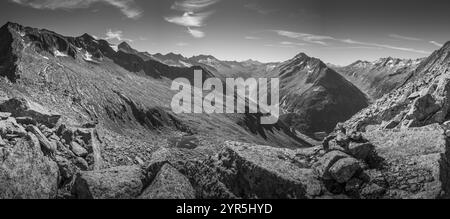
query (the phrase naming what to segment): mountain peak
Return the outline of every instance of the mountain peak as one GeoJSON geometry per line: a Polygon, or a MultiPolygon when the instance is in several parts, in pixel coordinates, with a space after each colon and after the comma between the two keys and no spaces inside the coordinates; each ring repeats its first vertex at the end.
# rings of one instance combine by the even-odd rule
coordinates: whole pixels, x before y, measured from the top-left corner
{"type": "Polygon", "coordinates": [[[132,50],[132,48],[127,42],[123,42],[119,44],[118,47],[120,49],[128,50],[132,50]]]}

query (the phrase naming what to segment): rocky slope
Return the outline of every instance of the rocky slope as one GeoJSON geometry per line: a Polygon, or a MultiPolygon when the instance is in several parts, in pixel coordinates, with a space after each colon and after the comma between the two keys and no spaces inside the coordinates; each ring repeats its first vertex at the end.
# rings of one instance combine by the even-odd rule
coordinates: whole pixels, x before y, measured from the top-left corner
{"type": "Polygon", "coordinates": [[[343,122],[368,105],[368,101],[365,95],[359,89],[333,70],[327,67],[323,62],[318,59],[309,57],[305,54],[301,53],[292,59],[281,64],[268,75],[271,77],[280,77],[280,90],[281,106],[285,112],[281,119],[301,132],[313,136],[317,132],[331,132],[338,122],[343,122]]]}
{"type": "Polygon", "coordinates": [[[388,93],[376,101],[369,107],[356,115],[346,123],[347,126],[358,130],[366,130],[376,128],[384,128],[388,129],[418,127],[435,123],[441,124],[449,119],[448,113],[449,109],[449,105],[448,101],[449,97],[449,74],[450,52],[450,42],[427,58],[413,71],[409,73],[407,78],[399,88],[388,93]]]}
{"type": "Polygon", "coordinates": [[[417,68],[423,59],[411,60],[393,58],[389,57],[380,59],[374,62],[358,61],[348,66],[342,67],[331,67],[334,69],[354,84],[369,96],[373,100],[375,100],[387,93],[402,85],[409,76],[410,73],[417,68]]]}

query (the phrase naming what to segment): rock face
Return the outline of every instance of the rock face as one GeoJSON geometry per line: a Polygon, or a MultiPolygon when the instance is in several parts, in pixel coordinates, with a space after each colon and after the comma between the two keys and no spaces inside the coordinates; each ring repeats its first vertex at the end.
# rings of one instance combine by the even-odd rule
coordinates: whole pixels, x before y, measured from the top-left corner
{"type": "Polygon", "coordinates": [[[188,179],[169,164],[165,164],[160,171],[152,183],[139,197],[141,199],[195,199],[195,192],[193,188],[188,179]]]}
{"type": "Polygon", "coordinates": [[[365,137],[374,144],[377,155],[382,158],[377,164],[380,175],[370,181],[381,181],[386,183],[372,183],[385,188],[386,192],[384,197],[389,198],[396,198],[430,199],[450,197],[450,191],[449,178],[450,168],[448,148],[444,134],[444,130],[438,125],[425,126],[427,127],[410,129],[401,131],[394,131],[388,130],[365,133],[365,137]]]}
{"type": "MultiPolygon", "coordinates": [[[[98,166],[101,159],[89,159],[89,156],[95,157],[95,152],[100,153],[100,149],[93,150],[95,140],[97,137],[92,135],[92,129],[83,129],[85,132],[77,131],[71,136],[70,140],[65,142],[63,132],[57,132],[55,126],[59,124],[60,115],[46,114],[48,112],[45,108],[30,104],[26,100],[10,99],[1,104],[1,109],[9,112],[1,112],[0,123],[0,198],[27,199],[46,199],[68,197],[68,187],[72,187],[72,182],[76,173],[82,170],[94,169],[98,166]],[[70,145],[76,144],[83,153],[74,153],[68,149],[70,145]],[[91,147],[89,151],[82,147],[91,147]]],[[[101,157],[98,153],[97,156],[101,157]]]]}
{"type": "MultiPolygon", "coordinates": [[[[352,198],[375,199],[432,199],[449,197],[448,193],[450,188],[448,182],[448,175],[450,171],[448,148],[444,129],[435,124],[425,127],[402,130],[382,130],[363,133],[361,137],[355,138],[355,133],[349,131],[347,135],[348,141],[340,150],[329,146],[327,153],[321,157],[315,165],[316,171],[323,181],[328,191],[336,195],[344,194],[352,198]],[[359,148],[356,153],[354,148],[359,148]]],[[[334,145],[338,137],[328,139],[327,145],[334,145]]]]}
{"type": "Polygon", "coordinates": [[[9,143],[5,146],[0,146],[0,199],[49,199],[56,198],[58,187],[58,176],[59,174],[57,164],[48,157],[47,158],[41,150],[39,140],[31,134],[27,136],[27,137],[16,139],[14,143],[9,143]]]}
{"type": "Polygon", "coordinates": [[[322,187],[321,183],[313,172],[308,155],[301,154],[291,150],[276,149],[269,147],[260,146],[245,144],[234,142],[227,142],[224,151],[217,156],[217,171],[219,172],[221,181],[236,195],[243,198],[308,198],[321,195],[322,187]]]}
{"type": "Polygon", "coordinates": [[[128,167],[119,167],[97,171],[85,172],[79,173],[75,181],[73,188],[73,192],[76,197],[80,199],[127,199],[136,198],[144,188],[145,176],[140,167],[126,166],[128,167]]]}
{"type": "Polygon", "coordinates": [[[17,117],[31,117],[38,122],[47,126],[50,128],[54,128],[58,122],[61,117],[61,115],[53,113],[49,111],[40,105],[36,103],[26,100],[22,98],[14,98],[0,104],[0,111],[4,112],[8,112],[12,114],[12,116],[17,117]]]}

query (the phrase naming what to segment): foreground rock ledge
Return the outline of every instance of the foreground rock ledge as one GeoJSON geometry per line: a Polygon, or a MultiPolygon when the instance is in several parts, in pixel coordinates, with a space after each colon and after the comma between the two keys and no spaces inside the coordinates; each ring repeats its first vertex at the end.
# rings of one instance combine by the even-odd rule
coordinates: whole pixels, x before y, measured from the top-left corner
{"type": "Polygon", "coordinates": [[[366,138],[375,145],[375,149],[379,159],[378,175],[370,177],[370,181],[379,184],[387,190],[383,198],[389,198],[400,199],[404,198],[423,199],[450,198],[450,165],[449,160],[450,156],[444,131],[438,124],[426,126],[426,127],[395,131],[395,130],[374,131],[365,134],[366,138]]]}
{"type": "Polygon", "coordinates": [[[243,198],[256,198],[269,199],[290,198],[295,199],[310,198],[318,196],[322,193],[322,185],[317,176],[312,169],[311,166],[309,154],[298,151],[286,149],[280,149],[267,146],[263,146],[234,142],[226,142],[224,151],[217,156],[217,170],[220,175],[220,180],[236,195],[243,198]]]}

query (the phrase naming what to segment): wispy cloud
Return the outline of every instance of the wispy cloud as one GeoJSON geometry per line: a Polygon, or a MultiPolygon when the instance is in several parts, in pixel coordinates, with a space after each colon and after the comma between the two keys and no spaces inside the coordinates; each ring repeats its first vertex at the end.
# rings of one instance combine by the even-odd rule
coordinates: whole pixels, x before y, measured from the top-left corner
{"type": "Polygon", "coordinates": [[[220,1],[221,0],[185,0],[181,1],[176,1],[171,7],[171,9],[183,12],[183,15],[169,16],[163,17],[166,21],[171,23],[186,27],[189,34],[196,38],[202,38],[206,35],[203,31],[198,28],[205,26],[205,22],[208,17],[214,13],[214,11],[200,12],[210,6],[220,1]],[[192,29],[193,26],[198,29],[192,29]]]}
{"type": "Polygon", "coordinates": [[[347,44],[354,45],[358,48],[364,47],[365,48],[378,48],[395,50],[411,52],[425,54],[430,54],[430,52],[428,51],[396,46],[386,44],[374,43],[358,41],[350,39],[341,39],[330,36],[317,35],[308,33],[303,33],[281,30],[274,30],[278,35],[293,39],[295,39],[306,42],[311,43],[317,44],[325,46],[328,46],[330,42],[347,44]]]}
{"type": "Polygon", "coordinates": [[[443,47],[443,44],[439,43],[435,41],[431,41],[428,43],[430,43],[438,47],[443,47]]]}
{"type": "Polygon", "coordinates": [[[110,29],[110,30],[107,31],[105,35],[106,35],[105,39],[108,40],[114,39],[120,41],[126,41],[133,42],[133,40],[129,39],[123,37],[123,31],[119,30],[114,31],[110,29]]]}
{"type": "Polygon", "coordinates": [[[180,42],[176,44],[177,46],[182,47],[189,46],[189,44],[184,42],[180,42]]]}
{"type": "Polygon", "coordinates": [[[206,34],[202,31],[197,29],[192,29],[188,27],[187,32],[193,36],[195,38],[201,38],[205,37],[206,34]]]}
{"type": "Polygon", "coordinates": [[[189,12],[197,12],[218,2],[220,1],[218,0],[185,0],[183,1],[178,1],[174,3],[171,7],[171,9],[180,11],[189,12]]]}
{"type": "Polygon", "coordinates": [[[182,26],[189,27],[200,27],[204,26],[204,22],[206,18],[210,16],[213,12],[196,13],[190,12],[186,12],[181,16],[173,16],[165,17],[165,21],[172,23],[182,26]]]}
{"type": "Polygon", "coordinates": [[[423,39],[416,38],[414,37],[404,36],[396,34],[390,34],[389,37],[402,40],[418,41],[420,41],[423,39]]]}
{"type": "Polygon", "coordinates": [[[341,42],[349,44],[366,46],[373,47],[383,48],[388,49],[404,51],[417,53],[426,54],[430,54],[430,52],[429,51],[419,50],[411,48],[407,48],[395,46],[384,44],[372,43],[357,41],[349,39],[344,39],[346,40],[340,40],[341,42]]]}
{"type": "Polygon", "coordinates": [[[317,35],[306,33],[301,33],[288,31],[282,30],[274,30],[278,35],[286,37],[293,39],[301,40],[306,42],[323,45],[327,45],[329,44],[326,42],[324,41],[329,40],[335,40],[335,38],[330,36],[325,36],[317,35]]]}
{"type": "Polygon", "coordinates": [[[244,7],[250,10],[255,11],[260,14],[265,15],[267,15],[278,11],[279,10],[265,8],[260,5],[256,3],[252,3],[244,5],[244,7]]]}
{"type": "Polygon", "coordinates": [[[305,43],[297,43],[286,41],[280,42],[281,45],[285,45],[298,46],[303,46],[307,44],[305,43]]]}
{"type": "Polygon", "coordinates": [[[259,40],[262,38],[258,37],[250,36],[246,36],[245,39],[248,40],[259,40]]]}
{"type": "Polygon", "coordinates": [[[37,9],[48,9],[52,10],[63,9],[73,9],[86,8],[90,7],[93,3],[102,3],[113,6],[119,9],[126,17],[134,19],[140,18],[143,12],[138,6],[135,2],[135,0],[9,0],[12,2],[37,9]]]}

